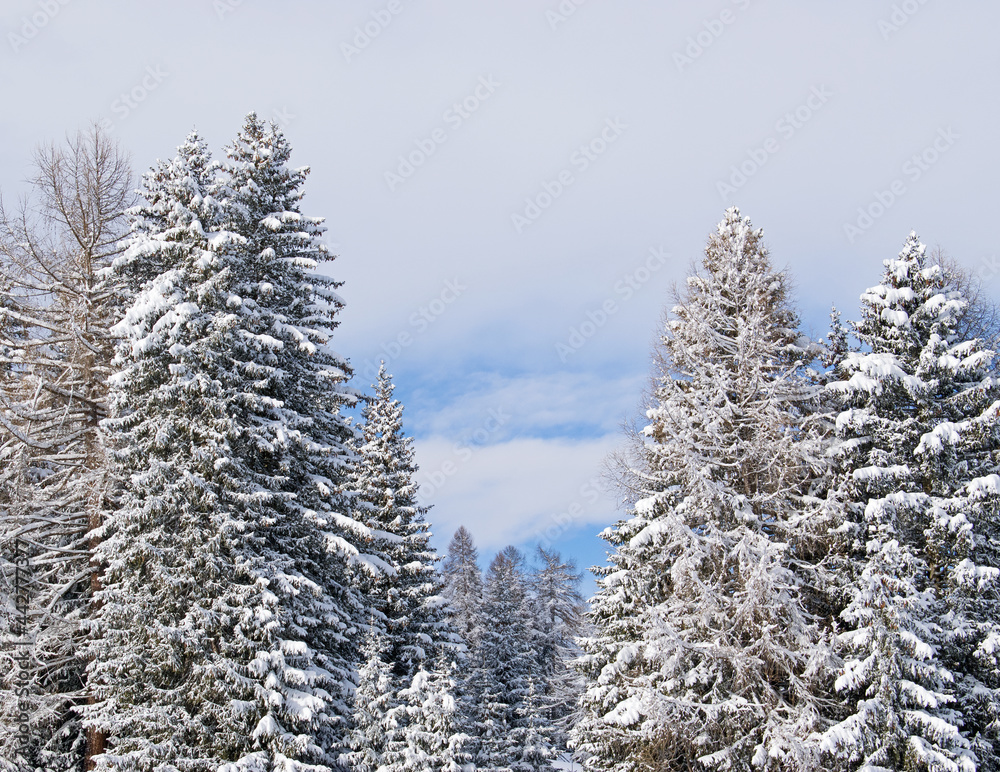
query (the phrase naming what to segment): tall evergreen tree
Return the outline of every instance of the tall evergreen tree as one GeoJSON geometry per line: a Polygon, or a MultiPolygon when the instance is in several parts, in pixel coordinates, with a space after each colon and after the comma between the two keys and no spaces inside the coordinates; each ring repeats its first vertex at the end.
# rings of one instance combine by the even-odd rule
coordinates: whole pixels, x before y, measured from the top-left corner
{"type": "Polygon", "coordinates": [[[443,564],[443,571],[445,582],[444,595],[447,600],[453,627],[470,648],[475,647],[478,637],[478,627],[479,613],[483,597],[483,584],[481,571],[478,564],[478,552],[471,534],[464,526],[460,526],[456,531],[448,547],[448,552],[443,564]]]}
{"type": "MultiPolygon", "coordinates": [[[[101,606],[93,628],[91,679],[99,701],[84,713],[89,726],[115,738],[112,754],[97,756],[98,769],[150,769],[180,762],[194,769],[213,769],[229,758],[255,727],[228,717],[226,687],[243,675],[236,663],[226,672],[213,661],[212,653],[228,649],[259,600],[264,588],[240,561],[234,537],[252,496],[243,495],[246,463],[233,459],[241,430],[226,404],[241,385],[228,371],[226,352],[232,322],[228,320],[227,253],[221,252],[222,240],[215,235],[221,217],[196,169],[209,159],[203,140],[192,133],[168,168],[146,178],[150,217],[138,220],[126,264],[148,256],[170,269],[145,281],[120,328],[125,339],[116,363],[122,370],[112,381],[111,417],[104,427],[126,481],[120,507],[104,524],[98,556],[105,566],[104,587],[97,595],[101,606]],[[165,175],[170,178],[171,198],[156,195],[165,175]],[[159,227],[151,226],[158,207],[164,215],[159,227]]],[[[253,698],[245,687],[232,696],[253,698]]]]}
{"type": "Polygon", "coordinates": [[[813,612],[813,563],[822,555],[824,524],[816,522],[814,494],[821,491],[823,475],[820,435],[810,418],[815,388],[803,365],[812,356],[802,348],[788,294],[788,277],[773,268],[761,232],[731,208],[708,242],[701,268],[689,277],[662,338],[662,367],[648,412],[644,467],[634,472],[646,493],[628,517],[602,534],[614,549],[609,565],[599,570],[599,589],[591,605],[596,634],[585,642],[588,685],[584,698],[585,715],[574,730],[575,743],[590,769],[620,772],[671,768],[815,770],[817,750],[809,735],[821,727],[819,689],[829,666],[824,634],[813,612]]]}
{"type": "Polygon", "coordinates": [[[549,770],[554,753],[549,739],[544,733],[545,723],[538,721],[540,714],[534,683],[536,666],[532,637],[530,600],[523,566],[524,558],[516,548],[509,546],[500,551],[492,562],[486,577],[478,638],[473,660],[472,688],[476,705],[475,722],[479,731],[476,764],[480,770],[549,770]]]}
{"type": "Polygon", "coordinates": [[[464,717],[454,696],[458,688],[451,671],[451,665],[443,658],[439,658],[430,671],[421,668],[414,676],[409,686],[398,694],[401,700],[400,719],[394,733],[396,741],[391,743],[382,772],[462,772],[470,767],[471,755],[468,750],[471,738],[465,731],[464,717]]]}
{"type": "Polygon", "coordinates": [[[581,578],[572,561],[564,561],[556,550],[539,547],[537,553],[539,565],[533,572],[531,579],[531,601],[536,662],[535,674],[537,693],[533,698],[539,704],[552,733],[552,740],[559,748],[565,748],[569,728],[575,723],[577,704],[583,688],[582,675],[570,664],[583,654],[575,640],[584,633],[584,617],[586,604],[579,590],[581,578]]]}
{"type": "Polygon", "coordinates": [[[85,712],[88,725],[114,737],[114,748],[97,758],[98,769],[136,769],[319,770],[334,765],[341,752],[353,687],[355,632],[364,607],[346,582],[348,559],[361,559],[355,534],[362,530],[346,516],[343,497],[351,429],[339,409],[353,399],[343,385],[351,370],[327,347],[339,303],[332,281],[313,272],[327,256],[319,220],[302,216],[298,207],[305,170],[287,170],[289,146],[276,127],[265,128],[252,114],[232,147],[223,177],[206,187],[207,151],[197,134],[188,138],[170,168],[157,170],[146,183],[174,199],[159,210],[156,192],[139,216],[130,251],[137,258],[148,255],[167,270],[146,279],[120,327],[125,338],[117,359],[121,371],[112,380],[112,416],[104,425],[126,480],[121,505],[101,530],[100,556],[106,571],[92,646],[90,676],[100,700],[85,712]]]}
{"type": "MultiPolygon", "coordinates": [[[[276,124],[267,125],[251,112],[235,141],[227,149],[223,181],[218,194],[223,203],[225,228],[240,237],[240,311],[247,323],[245,371],[259,393],[258,407],[274,430],[274,440],[265,447],[267,465],[259,471],[287,504],[287,516],[320,533],[326,540],[326,551],[310,556],[307,569],[321,593],[316,613],[301,618],[324,670],[333,677],[328,687],[334,709],[334,734],[323,741],[324,748],[336,745],[350,714],[349,697],[354,688],[358,627],[371,617],[371,609],[350,584],[347,565],[371,562],[364,554],[364,527],[352,519],[348,492],[353,461],[348,444],[357,436],[341,409],[356,403],[358,393],[345,384],[353,373],[348,363],[328,346],[343,301],[335,291],[341,284],[315,269],[333,260],[321,238],[325,230],[321,218],[303,216],[299,207],[308,167],[289,169],[290,145],[276,124]]],[[[269,528],[276,549],[288,549],[294,541],[269,528]]]]}
{"type": "Polygon", "coordinates": [[[552,762],[557,754],[556,748],[557,734],[551,721],[548,717],[545,702],[541,697],[534,678],[530,678],[528,691],[517,711],[519,723],[517,735],[518,747],[510,766],[516,772],[534,772],[538,770],[553,770],[552,762]]]}
{"type": "Polygon", "coordinates": [[[372,544],[368,551],[384,555],[386,566],[370,566],[364,588],[371,603],[381,614],[386,628],[388,661],[392,664],[401,688],[408,687],[413,677],[422,666],[428,668],[444,646],[453,648],[456,643],[445,615],[441,583],[436,570],[437,555],[429,544],[430,532],[425,517],[428,508],[417,505],[414,475],[417,470],[411,439],[405,436],[402,424],[403,405],[392,396],[395,386],[383,363],[379,370],[374,397],[364,408],[354,485],[356,491],[355,518],[370,529],[372,544]]]}
{"type": "Polygon", "coordinates": [[[358,674],[358,684],[353,697],[352,725],[347,734],[343,759],[345,766],[355,772],[376,772],[385,768],[386,757],[394,727],[393,713],[397,698],[389,665],[386,661],[383,635],[376,631],[369,631],[361,651],[364,662],[358,674]]]}
{"type": "Polygon", "coordinates": [[[924,245],[911,233],[897,259],[886,261],[881,283],[863,293],[860,320],[851,326],[863,348],[843,355],[838,363],[839,380],[829,386],[841,399],[836,448],[841,473],[840,494],[847,526],[852,529],[854,568],[842,616],[847,628],[840,636],[846,662],[836,687],[844,696],[849,715],[825,734],[830,763],[846,769],[973,770],[978,756],[986,769],[997,769],[997,701],[994,646],[998,630],[996,529],[1000,491],[997,483],[999,386],[988,376],[994,355],[978,340],[962,340],[956,333],[966,303],[940,266],[926,259],[924,245]]]}
{"type": "Polygon", "coordinates": [[[447,655],[455,655],[461,640],[452,633],[442,597],[442,583],[436,570],[437,555],[429,544],[430,532],[425,517],[427,509],[417,505],[414,475],[417,470],[411,439],[403,434],[401,402],[393,398],[394,386],[383,362],[379,370],[374,395],[365,406],[352,487],[356,492],[355,517],[368,528],[367,553],[376,558],[355,570],[356,583],[373,610],[370,634],[384,638],[383,658],[390,673],[390,691],[386,705],[386,721],[393,727],[383,753],[384,770],[439,769],[451,758],[449,735],[456,695],[441,690],[455,687],[445,671],[434,672],[436,666],[447,667],[447,655]]]}

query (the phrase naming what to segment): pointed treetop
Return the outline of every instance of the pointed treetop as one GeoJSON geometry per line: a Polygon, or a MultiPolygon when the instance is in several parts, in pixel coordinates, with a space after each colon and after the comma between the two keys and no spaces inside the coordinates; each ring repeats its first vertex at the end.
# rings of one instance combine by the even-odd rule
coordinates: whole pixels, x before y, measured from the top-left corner
{"type": "Polygon", "coordinates": [[[227,149],[227,154],[235,160],[253,161],[262,166],[264,162],[279,165],[287,162],[291,154],[291,147],[277,123],[273,122],[267,123],[259,118],[254,110],[246,115],[243,126],[234,141],[227,149]]]}
{"type": "Polygon", "coordinates": [[[854,326],[855,333],[860,340],[874,349],[900,356],[917,357],[928,335],[935,329],[943,340],[951,339],[966,302],[959,292],[950,289],[944,272],[937,262],[927,259],[925,245],[921,243],[915,232],[911,232],[905,240],[903,248],[895,259],[886,260],[881,283],[866,290],[861,296],[861,318],[854,326]]]}
{"type": "Polygon", "coordinates": [[[841,320],[841,314],[834,304],[831,308],[830,316],[830,329],[823,354],[821,360],[824,366],[829,368],[841,361],[849,350],[847,331],[841,320]]]}
{"type": "Polygon", "coordinates": [[[385,361],[381,360],[376,382],[372,384],[372,388],[376,390],[376,394],[380,397],[384,396],[387,400],[391,399],[395,387],[392,374],[388,371],[385,361]]]}
{"type": "Polygon", "coordinates": [[[737,206],[726,210],[724,218],[717,226],[716,232],[710,235],[705,251],[706,255],[705,266],[710,269],[720,255],[729,254],[739,259],[757,254],[766,258],[768,252],[761,242],[763,238],[763,228],[754,229],[749,217],[742,216],[737,206]]]}

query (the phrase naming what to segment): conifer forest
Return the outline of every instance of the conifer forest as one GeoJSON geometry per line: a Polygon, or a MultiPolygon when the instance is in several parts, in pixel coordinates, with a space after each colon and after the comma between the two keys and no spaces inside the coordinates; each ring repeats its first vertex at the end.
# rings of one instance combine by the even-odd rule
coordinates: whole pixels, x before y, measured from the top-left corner
{"type": "Polygon", "coordinates": [[[418,504],[414,452],[386,365],[371,386],[356,386],[350,363],[333,351],[341,302],[321,219],[303,212],[306,170],[289,168],[290,145],[278,126],[251,114],[219,160],[196,131],[186,137],[171,160],[152,166],[133,195],[127,158],[99,126],[39,153],[31,207],[2,211],[1,385],[4,626],[1,759],[5,769],[246,772],[544,770],[572,754],[590,770],[731,769],[996,769],[1000,763],[1000,595],[1000,384],[996,379],[997,316],[967,272],[931,253],[913,232],[864,289],[853,320],[834,309],[827,337],[812,341],[800,331],[787,273],[775,268],[760,228],[728,208],[676,298],[659,335],[646,420],[618,461],[618,479],[633,503],[604,533],[609,555],[588,605],[574,564],[542,546],[532,562],[513,545],[498,552],[483,573],[472,532],[460,526],[442,556],[431,546],[427,508],[418,504]]]}
{"type": "Polygon", "coordinates": [[[1000,258],[993,238],[1000,102],[994,98],[1000,8],[981,0],[952,5],[916,0],[638,2],[402,0],[170,0],[11,0],[0,9],[3,120],[0,124],[0,772],[1000,772],[1000,258]]]}

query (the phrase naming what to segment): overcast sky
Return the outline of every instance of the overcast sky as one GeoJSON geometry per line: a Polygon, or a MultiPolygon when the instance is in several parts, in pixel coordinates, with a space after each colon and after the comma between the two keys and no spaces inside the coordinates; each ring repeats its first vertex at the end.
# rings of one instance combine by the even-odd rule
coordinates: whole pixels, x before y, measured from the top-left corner
{"type": "Polygon", "coordinates": [[[441,549],[459,523],[470,528],[485,557],[510,542],[529,548],[540,536],[585,567],[604,558],[596,533],[620,516],[612,499],[596,490],[604,455],[619,442],[619,424],[639,406],[660,313],[727,206],[735,204],[764,230],[774,261],[793,273],[806,329],[822,336],[832,302],[852,319],[860,292],[878,280],[882,260],[896,255],[910,229],[982,274],[991,293],[1000,293],[1000,257],[992,230],[997,208],[1000,7],[994,2],[926,0],[720,0],[679,3],[583,0],[382,0],[349,2],[237,0],[3,0],[0,13],[3,108],[0,120],[0,187],[8,197],[21,190],[35,145],[102,120],[132,153],[137,172],[170,155],[194,126],[220,154],[250,109],[281,123],[294,148],[293,163],[312,167],[303,209],[325,219],[346,306],[335,346],[357,368],[356,386],[367,387],[381,357],[388,361],[417,446],[426,500],[441,549]]]}

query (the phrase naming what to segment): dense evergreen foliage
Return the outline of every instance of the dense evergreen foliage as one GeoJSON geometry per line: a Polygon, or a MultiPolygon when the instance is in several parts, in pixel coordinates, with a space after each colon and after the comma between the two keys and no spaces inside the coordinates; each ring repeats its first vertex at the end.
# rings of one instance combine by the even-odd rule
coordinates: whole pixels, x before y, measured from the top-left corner
{"type": "Polygon", "coordinates": [[[732,209],[708,243],[700,270],[690,277],[663,335],[664,356],[640,453],[646,465],[634,471],[646,493],[630,517],[604,534],[616,551],[602,572],[592,611],[598,634],[586,640],[588,682],[585,716],[573,732],[592,769],[619,770],[668,767],[698,758],[706,767],[724,769],[776,765],[791,769],[813,769],[817,749],[810,738],[820,725],[819,687],[830,654],[825,635],[810,609],[810,571],[806,543],[818,528],[814,494],[823,477],[822,444],[811,419],[815,392],[789,300],[786,275],[773,269],[760,232],[732,209]]]}
{"type": "Polygon", "coordinates": [[[602,533],[611,548],[588,609],[575,564],[552,549],[501,548],[484,573],[472,532],[459,526],[442,561],[433,547],[429,508],[419,505],[415,448],[384,362],[368,392],[351,387],[352,367],[333,347],[342,307],[321,220],[301,211],[307,169],[290,167],[291,148],[280,129],[251,113],[219,161],[196,131],[145,175],[135,203],[127,157],[98,129],[39,152],[31,199],[17,212],[0,211],[0,771],[127,772],[550,772],[569,756],[595,772],[691,770],[1000,771],[1000,402],[994,314],[968,273],[910,236],[848,323],[834,309],[828,340],[814,343],[801,334],[787,273],[774,267],[760,231],[735,209],[728,209],[664,320],[645,417],[622,478],[634,502],[627,515],[602,533]],[[17,553],[29,555],[28,574],[16,574],[17,553]]]}
{"type": "Polygon", "coordinates": [[[850,541],[850,573],[840,641],[845,661],[836,689],[847,698],[851,714],[827,732],[824,747],[843,764],[912,769],[974,769],[977,757],[988,768],[996,768],[996,704],[993,643],[996,628],[995,581],[998,567],[994,543],[999,489],[996,484],[998,386],[988,375],[994,355],[978,339],[964,340],[955,333],[967,303],[940,266],[926,259],[924,247],[912,233],[897,259],[888,261],[880,284],[862,294],[861,317],[851,326],[862,347],[838,357],[837,372],[843,379],[829,384],[841,402],[834,448],[841,474],[840,497],[850,541]]]}

